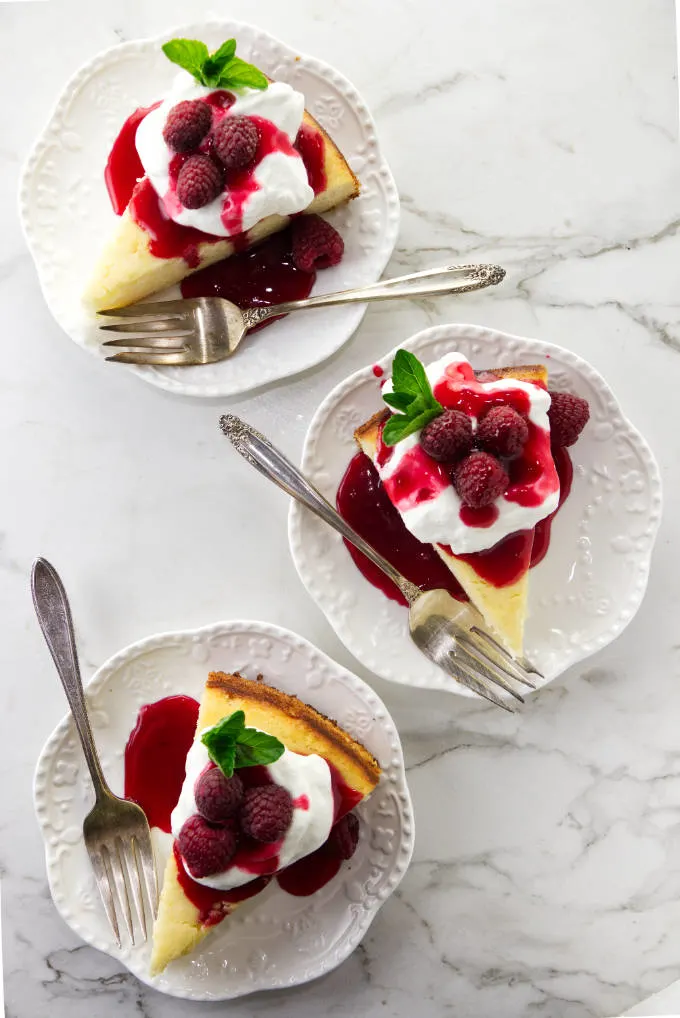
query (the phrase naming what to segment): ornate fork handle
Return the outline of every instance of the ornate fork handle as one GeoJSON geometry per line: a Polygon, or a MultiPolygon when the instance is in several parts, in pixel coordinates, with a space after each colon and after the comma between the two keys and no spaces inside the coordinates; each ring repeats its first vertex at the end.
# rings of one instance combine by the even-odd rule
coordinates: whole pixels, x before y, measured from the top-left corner
{"type": "Polygon", "coordinates": [[[397,297],[433,296],[437,294],[470,292],[500,283],[506,274],[502,267],[489,264],[467,264],[463,265],[451,265],[432,270],[427,270],[379,282],[368,286],[315,296],[305,299],[286,302],[264,308],[255,308],[244,311],[244,318],[249,328],[267,318],[302,309],[390,299],[397,297]]]}
{"type": "Polygon", "coordinates": [[[92,779],[97,800],[111,794],[101,768],[90,725],[80,673],[71,614],[68,601],[61,579],[52,565],[43,558],[38,558],[33,565],[31,581],[33,601],[39,623],[55,664],[68,700],[92,779]]]}
{"type": "Polygon", "coordinates": [[[381,556],[357,533],[352,529],[333,507],[290,461],[261,434],[235,415],[228,414],[221,417],[220,424],[222,431],[241,455],[262,474],[332,527],[368,558],[394,582],[410,604],[421,594],[420,589],[403,576],[385,559],[381,556]]]}

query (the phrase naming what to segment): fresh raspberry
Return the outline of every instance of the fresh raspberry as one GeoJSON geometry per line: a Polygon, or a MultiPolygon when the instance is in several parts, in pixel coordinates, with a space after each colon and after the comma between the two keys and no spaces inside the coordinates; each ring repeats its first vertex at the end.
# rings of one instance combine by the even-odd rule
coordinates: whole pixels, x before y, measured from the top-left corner
{"type": "Polygon", "coordinates": [[[454,473],[454,484],[462,501],[467,505],[476,508],[480,508],[491,504],[506,488],[509,480],[506,472],[499,461],[487,452],[475,451],[460,462],[456,467],[454,473]]]}
{"type": "Polygon", "coordinates": [[[181,828],[178,838],[179,850],[191,874],[198,878],[206,877],[226,869],[234,855],[237,847],[238,839],[235,823],[219,826],[213,826],[200,815],[194,814],[188,818],[181,828]]]}
{"type": "Polygon", "coordinates": [[[212,121],[212,116],[210,108],[206,103],[200,100],[187,100],[179,103],[170,110],[163,131],[163,137],[167,144],[173,151],[181,153],[189,152],[197,147],[210,129],[212,121]]]}
{"type": "Polygon", "coordinates": [[[295,219],[292,226],[292,251],[293,261],[298,269],[308,272],[329,267],[337,264],[341,261],[344,251],[343,239],[330,223],[316,215],[306,215],[295,219]]]}
{"type": "Polygon", "coordinates": [[[578,396],[567,393],[550,392],[551,404],[548,413],[551,432],[551,444],[555,447],[568,447],[575,443],[589,419],[590,414],[588,401],[578,396]]]}
{"type": "Polygon", "coordinates": [[[236,811],[243,799],[243,785],[241,779],[235,774],[228,779],[218,767],[212,767],[201,774],[195,785],[194,794],[198,811],[205,819],[214,823],[219,823],[224,821],[236,811]]]}
{"type": "Polygon", "coordinates": [[[250,117],[239,115],[230,115],[223,118],[216,128],[214,134],[214,151],[227,171],[233,171],[243,169],[253,160],[256,154],[260,137],[258,128],[255,123],[250,117]]]}
{"type": "Polygon", "coordinates": [[[293,806],[291,797],[287,790],[281,786],[273,784],[252,787],[246,791],[240,813],[241,827],[244,833],[257,840],[268,843],[275,842],[281,839],[291,824],[293,812],[293,806]]]}
{"type": "Polygon", "coordinates": [[[476,436],[478,444],[487,451],[500,457],[513,458],[519,455],[528,438],[529,429],[526,419],[510,406],[497,406],[489,410],[480,421],[476,436]]]}
{"type": "Polygon", "coordinates": [[[179,171],[176,188],[177,197],[183,206],[188,209],[198,209],[208,204],[216,198],[222,189],[223,179],[219,168],[207,155],[197,154],[189,157],[179,171]]]}
{"type": "Polygon", "coordinates": [[[424,427],[420,436],[420,443],[425,452],[432,458],[440,462],[447,462],[452,463],[466,455],[471,450],[473,443],[472,421],[468,415],[460,411],[450,409],[445,411],[424,427]]]}
{"type": "Polygon", "coordinates": [[[343,859],[348,860],[353,856],[356,850],[359,838],[359,819],[354,813],[349,813],[339,820],[331,830],[328,840],[328,846],[343,859]]]}

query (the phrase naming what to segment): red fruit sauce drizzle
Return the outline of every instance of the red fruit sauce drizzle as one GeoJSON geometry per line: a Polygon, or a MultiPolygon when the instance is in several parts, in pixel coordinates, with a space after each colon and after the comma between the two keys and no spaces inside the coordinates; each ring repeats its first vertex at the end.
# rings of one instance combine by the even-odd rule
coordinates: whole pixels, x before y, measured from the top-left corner
{"type": "Polygon", "coordinates": [[[195,699],[178,694],[141,707],[136,725],[129,738],[125,749],[124,764],[124,796],[138,803],[144,811],[150,825],[171,833],[170,816],[177,803],[185,776],[185,760],[195,736],[199,705],[195,699]]]}
{"type": "MultiPolygon", "coordinates": [[[[125,796],[139,804],[146,814],[150,825],[171,833],[171,813],[177,803],[185,776],[186,756],[195,736],[199,705],[194,699],[184,696],[170,696],[142,707],[125,749],[125,796]]],[[[318,850],[278,874],[280,843],[264,844],[243,836],[231,864],[253,874],[254,879],[239,887],[226,891],[219,891],[194,881],[185,870],[176,843],[173,849],[177,863],[178,880],[185,894],[198,910],[202,925],[215,925],[229,912],[229,905],[259,893],[275,875],[281,887],[289,893],[300,896],[313,894],[337,873],[342,861],[328,842],[318,850]]],[[[337,769],[329,762],[334,808],[334,824],[359,803],[363,797],[345,783],[337,769]]],[[[274,782],[269,771],[264,765],[239,769],[239,775],[246,788],[265,785],[274,782]]],[[[308,796],[302,795],[294,801],[294,808],[309,810],[308,796]]]]}
{"type": "Polygon", "coordinates": [[[384,370],[381,366],[377,365],[373,365],[372,370],[373,373],[376,378],[382,378],[384,374],[384,370]]]}
{"type": "MultiPolygon", "coordinates": [[[[305,125],[300,130],[293,147],[285,133],[278,130],[272,122],[255,116],[260,132],[260,141],[256,157],[250,167],[226,177],[227,199],[223,213],[223,222],[237,233],[229,238],[218,237],[174,222],[167,215],[149,181],[143,178],[143,170],[135,145],[136,130],[144,116],[161,104],[157,102],[151,106],[138,109],[126,120],[113,145],[106,167],[105,180],[114,211],[120,216],[127,206],[134,221],[149,234],[149,250],[157,258],[183,258],[192,269],[199,264],[198,244],[217,243],[227,238],[239,250],[247,245],[247,237],[240,230],[243,206],[248,197],[258,186],[254,176],[254,168],[263,157],[271,152],[282,151],[290,154],[296,149],[304,162],[310,185],[316,194],[326,187],[324,164],[324,140],[321,134],[305,125]]],[[[215,122],[223,117],[235,100],[231,93],[219,89],[205,100],[213,107],[213,118],[215,122]]],[[[172,160],[170,193],[163,197],[172,204],[176,202],[175,189],[177,175],[186,156],[177,156],[172,160]]],[[[212,137],[202,142],[201,150],[211,152],[212,137]]]]}
{"type": "MultiPolygon", "coordinates": [[[[184,279],[181,284],[182,295],[186,298],[202,296],[219,296],[231,301],[241,308],[264,307],[281,302],[305,298],[311,293],[316,277],[316,272],[306,272],[296,267],[292,255],[292,238],[291,229],[287,228],[255,247],[199,271],[184,279]]],[[[270,318],[255,328],[259,329],[278,319],[270,318]]]]}
{"type": "MultiPolygon", "coordinates": [[[[423,590],[444,588],[461,601],[467,597],[431,545],[421,543],[407,529],[400,515],[390,500],[371,460],[360,452],[351,461],[338,489],[336,502],[339,514],[405,576],[423,590]]],[[[552,521],[571,490],[573,467],[567,449],[558,449],[552,453],[561,487],[558,509],[532,530],[509,535],[487,551],[461,556],[488,582],[500,587],[514,582],[526,568],[535,566],[546,556],[549,546],[552,521]]],[[[403,604],[405,600],[396,587],[367,559],[346,542],[350,555],[365,578],[389,597],[403,604]]]]}

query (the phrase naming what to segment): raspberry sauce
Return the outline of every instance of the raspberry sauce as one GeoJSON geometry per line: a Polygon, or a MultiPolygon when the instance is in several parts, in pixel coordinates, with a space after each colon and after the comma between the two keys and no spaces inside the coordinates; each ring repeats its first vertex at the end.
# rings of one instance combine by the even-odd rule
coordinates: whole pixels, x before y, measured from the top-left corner
{"type": "Polygon", "coordinates": [[[338,854],[327,842],[313,853],[299,860],[280,873],[276,878],[280,887],[289,894],[302,897],[311,895],[320,889],[334,877],[341,868],[342,860],[338,854]]]}
{"type": "Polygon", "coordinates": [[[115,215],[122,215],[129,202],[138,180],[144,176],[144,171],[135,146],[135,136],[139,124],[146,115],[159,106],[159,101],[150,106],[137,108],[126,120],[113,145],[105,169],[105,182],[115,215]]]}
{"type": "MultiPolygon", "coordinates": [[[[451,573],[431,546],[420,542],[408,531],[399,514],[388,497],[373,464],[365,454],[359,452],[351,461],[337,491],[337,508],[342,517],[401,573],[423,590],[443,588],[460,600],[466,600],[466,596],[451,573]]],[[[549,547],[552,521],[571,490],[573,467],[567,449],[557,449],[553,454],[561,488],[558,508],[532,530],[519,532],[504,539],[487,551],[459,556],[470,564],[488,582],[500,587],[515,582],[527,566],[534,567],[546,556],[549,547]]],[[[390,598],[404,605],[405,600],[391,581],[349,543],[345,542],[352,558],[363,576],[390,598]]],[[[480,521],[484,510],[477,510],[480,521]]],[[[451,552],[450,548],[442,546],[445,551],[451,552]]]]}
{"type": "Polygon", "coordinates": [[[186,872],[176,842],[173,847],[179,883],[185,895],[195,907],[199,913],[199,920],[203,926],[213,926],[222,921],[231,910],[229,906],[254,896],[264,889],[270,881],[272,877],[260,877],[242,886],[226,891],[220,891],[201,884],[193,880],[186,872]]]}
{"type": "Polygon", "coordinates": [[[309,184],[316,196],[326,188],[327,180],[325,170],[325,145],[323,135],[309,126],[303,123],[299,130],[295,142],[295,147],[299,153],[306,167],[309,184]]]}
{"type": "MultiPolygon", "coordinates": [[[[292,257],[292,236],[289,228],[272,236],[257,246],[199,271],[184,279],[181,284],[182,296],[186,298],[204,296],[222,297],[234,303],[241,308],[264,307],[281,302],[306,298],[311,293],[316,277],[316,272],[306,272],[296,267],[292,257]]],[[[255,328],[261,328],[278,319],[272,317],[255,328]]]]}
{"type": "Polygon", "coordinates": [[[199,705],[193,698],[177,694],[141,707],[136,725],[127,742],[124,759],[125,770],[124,795],[139,804],[146,814],[150,826],[159,828],[167,833],[171,831],[170,816],[177,803],[185,776],[186,757],[195,735],[199,705]]]}
{"type": "MultiPolygon", "coordinates": [[[[391,502],[370,459],[360,451],[351,461],[338,489],[336,503],[339,514],[385,558],[407,578],[423,590],[444,588],[461,601],[466,599],[461,587],[432,547],[418,541],[406,528],[398,512],[391,502]]],[[[363,576],[388,597],[404,605],[406,601],[396,586],[371,562],[349,543],[345,542],[352,558],[363,576]]]]}

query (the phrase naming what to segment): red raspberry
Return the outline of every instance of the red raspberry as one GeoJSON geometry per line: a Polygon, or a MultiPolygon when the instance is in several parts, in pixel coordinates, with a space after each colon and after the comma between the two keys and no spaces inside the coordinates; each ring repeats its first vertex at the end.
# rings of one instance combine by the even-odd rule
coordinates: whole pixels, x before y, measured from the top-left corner
{"type": "Polygon", "coordinates": [[[568,447],[575,443],[589,419],[590,414],[588,401],[578,396],[567,393],[550,392],[551,404],[548,413],[551,431],[551,444],[555,447],[568,447]]]}
{"type": "Polygon", "coordinates": [[[477,442],[487,451],[500,457],[513,458],[519,455],[528,438],[529,429],[526,419],[510,406],[497,406],[488,411],[480,421],[476,436],[477,442]]]}
{"type": "Polygon", "coordinates": [[[473,443],[472,421],[468,415],[460,411],[450,409],[445,411],[423,428],[420,437],[420,443],[425,452],[432,458],[440,462],[447,462],[452,463],[466,455],[471,450],[473,443]]]}
{"type": "Polygon", "coordinates": [[[214,823],[224,822],[239,806],[243,797],[243,785],[241,780],[235,773],[231,778],[227,778],[218,767],[213,767],[202,773],[195,784],[194,793],[197,810],[205,819],[214,823]]]}
{"type": "Polygon", "coordinates": [[[178,173],[176,189],[178,199],[186,209],[198,209],[208,204],[216,198],[222,190],[223,180],[221,172],[217,165],[207,156],[202,154],[189,156],[178,173]]]}
{"type": "Polygon", "coordinates": [[[275,842],[281,839],[291,824],[293,812],[293,806],[291,797],[287,790],[281,786],[273,784],[252,787],[246,791],[240,813],[241,827],[244,833],[257,840],[268,843],[275,842]]]}
{"type": "Polygon", "coordinates": [[[499,497],[508,485],[509,477],[499,461],[487,452],[475,451],[460,462],[456,467],[454,473],[454,484],[462,501],[467,505],[476,508],[480,508],[489,505],[499,497]]]}
{"type": "Polygon", "coordinates": [[[354,813],[349,813],[342,818],[331,830],[328,840],[328,846],[343,859],[348,860],[353,856],[356,850],[359,838],[359,819],[354,813]]]}
{"type": "Polygon", "coordinates": [[[233,171],[243,169],[254,159],[258,147],[260,135],[256,124],[250,117],[239,115],[230,115],[223,118],[216,128],[214,134],[214,151],[227,171],[233,171]]]}
{"type": "Polygon", "coordinates": [[[187,100],[179,103],[170,110],[163,131],[163,137],[167,144],[173,151],[181,153],[188,152],[196,148],[210,129],[212,121],[212,116],[210,108],[206,103],[200,100],[187,100]]]}
{"type": "Polygon", "coordinates": [[[329,267],[337,264],[341,261],[344,251],[343,239],[330,223],[316,215],[305,215],[294,220],[292,226],[292,251],[293,261],[298,269],[308,272],[329,267]]]}
{"type": "Polygon", "coordinates": [[[225,870],[236,852],[238,836],[234,823],[218,827],[210,824],[200,815],[194,814],[183,824],[178,837],[178,848],[192,876],[199,878],[206,877],[225,870]]]}

